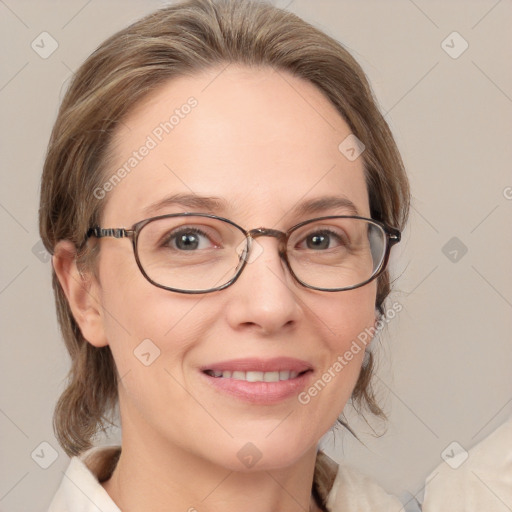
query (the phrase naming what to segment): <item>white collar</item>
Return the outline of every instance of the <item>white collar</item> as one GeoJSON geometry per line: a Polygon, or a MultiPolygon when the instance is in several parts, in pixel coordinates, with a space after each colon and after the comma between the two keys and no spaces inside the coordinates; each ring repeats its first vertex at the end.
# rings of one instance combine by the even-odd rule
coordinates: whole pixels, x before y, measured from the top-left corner
{"type": "Polygon", "coordinates": [[[88,466],[86,462],[92,457],[99,456],[105,457],[107,453],[111,456],[113,449],[119,449],[119,447],[94,447],[79,457],[72,457],[61,483],[49,507],[48,512],[122,512],[120,510],[98,480],[98,472],[96,468],[88,466]]]}

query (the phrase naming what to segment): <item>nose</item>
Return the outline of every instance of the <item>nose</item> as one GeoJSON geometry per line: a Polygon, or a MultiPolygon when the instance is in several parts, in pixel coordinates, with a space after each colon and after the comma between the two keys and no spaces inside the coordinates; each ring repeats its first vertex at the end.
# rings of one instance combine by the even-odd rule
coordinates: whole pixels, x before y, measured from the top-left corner
{"type": "Polygon", "coordinates": [[[289,329],[296,325],[301,317],[302,309],[298,297],[298,289],[299,285],[293,278],[279,252],[283,238],[276,230],[252,230],[253,239],[250,255],[243,271],[236,282],[226,290],[230,295],[226,311],[228,321],[235,330],[250,329],[257,331],[265,335],[274,334],[285,328],[289,329]]]}

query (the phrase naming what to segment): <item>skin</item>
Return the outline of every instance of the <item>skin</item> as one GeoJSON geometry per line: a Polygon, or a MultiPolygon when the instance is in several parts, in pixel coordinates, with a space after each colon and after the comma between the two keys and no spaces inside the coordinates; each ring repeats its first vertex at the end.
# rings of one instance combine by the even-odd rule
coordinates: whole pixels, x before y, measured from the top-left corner
{"type": "MultiPolygon", "coordinates": [[[[140,510],[255,511],[264,510],[286,512],[308,510],[318,440],[334,425],[357,381],[364,353],[362,349],[308,405],[302,405],[295,396],[273,405],[253,405],[226,395],[206,384],[197,369],[206,363],[242,357],[265,358],[287,356],[308,360],[314,367],[313,383],[346,351],[358,334],[375,323],[376,280],[355,290],[330,293],[308,289],[295,282],[278,255],[276,238],[257,238],[262,251],[230,288],[207,294],[188,295],[161,290],[148,282],[137,268],[130,240],[109,238],[92,241],[101,245],[98,261],[98,281],[90,274],[78,275],[71,243],[63,241],[57,246],[54,266],[85,338],[96,347],[110,345],[120,377],[119,398],[123,437],[122,455],[111,479],[102,484],[123,512],[140,510]],[[162,353],[149,367],[142,364],[133,354],[137,346],[149,337],[162,353]],[[257,464],[247,469],[236,454],[249,441],[263,454],[257,464]]],[[[323,215],[349,214],[343,207],[304,217],[289,214],[297,202],[335,193],[351,199],[360,215],[370,217],[362,157],[350,162],[337,148],[351,130],[328,100],[313,85],[287,73],[266,68],[252,69],[233,65],[170,81],[133,109],[116,134],[114,148],[117,165],[121,166],[162,121],[193,95],[199,104],[107,195],[102,227],[130,227],[136,222],[149,217],[144,208],[170,194],[179,192],[222,197],[228,202],[228,211],[219,213],[247,229],[263,226],[284,231],[302,220],[323,215]]],[[[176,206],[164,208],[153,215],[196,210],[176,206]]]]}

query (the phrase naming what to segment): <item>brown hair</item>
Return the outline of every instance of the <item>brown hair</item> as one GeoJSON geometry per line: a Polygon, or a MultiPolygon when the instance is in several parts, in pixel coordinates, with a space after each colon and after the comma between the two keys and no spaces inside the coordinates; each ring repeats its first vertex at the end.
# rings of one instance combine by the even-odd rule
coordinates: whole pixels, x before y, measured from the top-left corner
{"type": "MultiPolygon", "coordinates": [[[[409,204],[409,185],[399,153],[387,123],[378,110],[365,74],[351,55],[336,41],[293,14],[265,3],[248,0],[188,0],[158,10],[108,38],[78,69],[62,101],[49,143],[42,177],[40,211],[40,234],[47,250],[52,253],[58,240],[71,240],[79,250],[80,262],[92,261],[84,242],[88,228],[99,223],[104,202],[92,193],[102,185],[110,162],[112,137],[123,118],[132,107],[165,82],[173,78],[230,63],[252,66],[268,66],[289,72],[312,83],[329,98],[353,132],[366,146],[363,156],[372,217],[402,229],[407,219],[409,204]]],[[[59,442],[68,455],[78,455],[91,446],[94,435],[105,427],[108,414],[113,413],[117,403],[117,378],[115,365],[109,347],[96,348],[85,340],[72,314],[57,277],[53,271],[53,282],[59,323],[72,362],[67,387],[57,403],[54,416],[54,428],[59,442]]],[[[374,360],[370,353],[367,362],[362,368],[352,396],[354,403],[376,415],[385,416],[376,401],[371,385],[374,360]]],[[[384,300],[391,290],[388,271],[378,278],[376,307],[382,314],[384,300]]]]}

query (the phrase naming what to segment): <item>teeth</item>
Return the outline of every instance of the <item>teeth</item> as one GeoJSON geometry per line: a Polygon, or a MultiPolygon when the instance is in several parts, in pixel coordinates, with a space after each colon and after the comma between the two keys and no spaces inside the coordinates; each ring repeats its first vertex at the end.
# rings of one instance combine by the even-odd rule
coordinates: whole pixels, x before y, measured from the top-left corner
{"type": "Polygon", "coordinates": [[[275,382],[297,378],[299,372],[286,370],[280,371],[267,372],[255,371],[246,371],[248,372],[240,371],[221,371],[211,370],[207,373],[214,377],[231,378],[235,380],[243,380],[249,382],[275,382]]]}
{"type": "Polygon", "coordinates": [[[264,372],[253,371],[249,371],[245,373],[245,379],[249,382],[259,382],[263,381],[263,378],[264,372]]]}
{"type": "Polygon", "coordinates": [[[265,372],[263,375],[263,380],[266,382],[276,382],[280,380],[279,377],[279,372],[275,371],[276,372],[265,372]]]}

